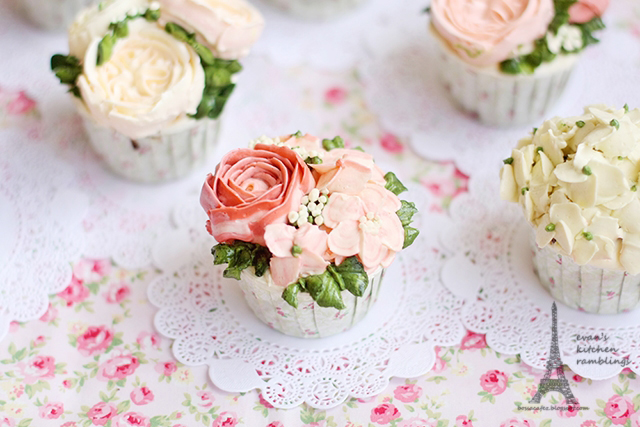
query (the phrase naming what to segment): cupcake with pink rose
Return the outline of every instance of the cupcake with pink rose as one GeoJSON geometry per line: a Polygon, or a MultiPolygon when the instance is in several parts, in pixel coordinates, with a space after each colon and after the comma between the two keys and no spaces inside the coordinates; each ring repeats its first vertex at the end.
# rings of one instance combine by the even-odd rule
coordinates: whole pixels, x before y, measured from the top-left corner
{"type": "Polygon", "coordinates": [[[419,232],[410,226],[413,216],[417,211],[414,204],[400,199],[398,195],[406,189],[392,172],[384,173],[375,163],[372,156],[364,152],[345,148],[342,138],[324,139],[298,133],[278,138],[262,137],[251,142],[250,147],[237,149],[224,156],[213,174],[208,175],[201,192],[201,204],[209,218],[205,227],[218,243],[213,247],[214,265],[225,264],[224,277],[237,279],[248,304],[259,319],[271,327],[288,335],[307,338],[321,338],[345,331],[361,320],[376,300],[387,267],[391,265],[397,253],[413,243],[419,232]]]}
{"type": "Polygon", "coordinates": [[[494,126],[511,126],[529,123],[544,116],[556,102],[562,93],[581,52],[590,45],[597,43],[596,33],[604,28],[601,18],[610,0],[480,0],[472,2],[461,0],[432,0],[430,10],[431,23],[430,28],[438,49],[437,65],[440,78],[451,98],[461,109],[474,115],[483,123],[494,126]]]}
{"type": "Polygon", "coordinates": [[[244,0],[205,1],[193,0],[106,0],[80,11],[69,30],[69,55],[54,55],[51,59],[51,68],[60,81],[67,86],[84,121],[91,145],[100,157],[113,172],[132,180],[142,182],[159,182],[179,179],[203,164],[213,151],[217,139],[221,114],[236,85],[236,75],[242,68],[238,60],[246,55],[261,33],[265,22],[259,12],[244,0]]]}

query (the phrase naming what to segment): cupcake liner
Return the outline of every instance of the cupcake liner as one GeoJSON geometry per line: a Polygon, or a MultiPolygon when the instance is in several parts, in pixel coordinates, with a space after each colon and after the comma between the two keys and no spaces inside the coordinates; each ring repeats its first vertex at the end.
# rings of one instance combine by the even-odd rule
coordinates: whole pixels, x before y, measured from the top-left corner
{"type": "Polygon", "coordinates": [[[550,247],[538,248],[533,237],[532,244],[534,255],[533,262],[535,270],[543,287],[549,291],[553,298],[577,310],[598,314],[616,314],[634,309],[640,301],[640,275],[632,276],[623,271],[604,269],[588,265],[579,266],[571,257],[562,255],[550,247]]]}
{"type": "Polygon", "coordinates": [[[218,120],[212,120],[206,119],[195,121],[193,127],[176,133],[168,134],[161,134],[133,140],[115,130],[97,125],[92,119],[84,117],[84,122],[89,138],[90,143],[101,158],[114,173],[134,181],[150,183],[154,183],[175,180],[187,175],[193,170],[203,165],[208,157],[213,151],[218,138],[220,124],[218,120]]]}
{"type": "Polygon", "coordinates": [[[270,327],[287,335],[304,338],[321,338],[330,336],[347,330],[363,319],[371,307],[376,301],[384,274],[384,268],[375,274],[369,276],[369,284],[363,296],[356,297],[346,290],[341,293],[345,308],[341,310],[319,306],[308,293],[298,293],[298,309],[293,308],[282,298],[283,288],[274,284],[268,272],[262,277],[256,277],[251,268],[243,271],[240,282],[240,286],[248,304],[257,317],[270,327]]]}
{"type": "Polygon", "coordinates": [[[66,30],[72,22],[79,11],[93,2],[93,0],[19,0],[21,11],[30,22],[39,27],[48,30],[66,30]]]}
{"type": "Polygon", "coordinates": [[[533,75],[510,75],[500,72],[498,67],[479,67],[466,63],[455,54],[437,34],[432,30],[437,40],[438,52],[437,66],[440,80],[455,104],[464,111],[472,113],[483,123],[494,126],[516,126],[534,122],[546,115],[548,111],[558,100],[565,88],[579,55],[561,55],[550,63],[541,65],[533,75]]]}
{"type": "Polygon", "coordinates": [[[347,12],[357,7],[367,0],[267,0],[267,2],[293,15],[307,19],[327,19],[347,12]]]}

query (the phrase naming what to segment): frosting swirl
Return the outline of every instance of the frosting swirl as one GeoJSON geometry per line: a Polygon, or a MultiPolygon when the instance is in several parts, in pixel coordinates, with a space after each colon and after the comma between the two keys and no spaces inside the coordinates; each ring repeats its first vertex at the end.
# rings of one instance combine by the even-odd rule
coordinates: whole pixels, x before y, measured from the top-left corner
{"type": "Polygon", "coordinates": [[[548,245],[563,254],[570,256],[580,265],[590,264],[602,268],[623,270],[633,275],[640,273],[640,202],[638,188],[640,165],[640,108],[630,111],[626,108],[617,110],[606,106],[588,106],[582,116],[547,120],[533,135],[521,140],[502,169],[500,194],[503,199],[521,204],[527,218],[536,230],[536,243],[541,248],[548,245]]]}
{"type": "Polygon", "coordinates": [[[249,52],[250,48],[257,40],[261,34],[264,27],[264,19],[257,9],[244,0],[159,0],[162,12],[160,21],[163,25],[168,22],[174,22],[196,33],[207,47],[211,49],[215,56],[225,59],[236,59],[246,56],[249,52]]]}
{"type": "Polygon", "coordinates": [[[552,0],[433,0],[431,4],[431,14],[433,24],[440,36],[444,38],[463,60],[476,66],[487,66],[496,64],[510,57],[520,45],[531,43],[545,34],[554,14],[554,5],[552,0]]]}
{"type": "Polygon", "coordinates": [[[84,58],[84,72],[77,81],[84,102],[94,120],[104,126],[110,127],[133,139],[146,137],[161,132],[172,133],[187,127],[193,122],[186,115],[195,113],[200,102],[205,83],[204,70],[195,51],[155,25],[141,18],[129,23],[129,36],[115,43],[111,58],[101,66],[96,65],[99,38],[93,39],[84,58]]]}

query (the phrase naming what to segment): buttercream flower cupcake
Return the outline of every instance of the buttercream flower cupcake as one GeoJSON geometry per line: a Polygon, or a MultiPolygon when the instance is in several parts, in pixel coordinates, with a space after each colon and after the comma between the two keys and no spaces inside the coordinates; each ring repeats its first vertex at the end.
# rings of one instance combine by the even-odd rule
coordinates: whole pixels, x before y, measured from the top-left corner
{"type": "Polygon", "coordinates": [[[322,140],[299,132],[282,138],[262,138],[252,142],[251,148],[237,149],[227,154],[217,167],[215,173],[208,176],[203,187],[200,201],[208,216],[207,229],[219,243],[212,250],[215,264],[228,264],[223,276],[237,279],[248,303],[258,318],[271,327],[288,335],[307,338],[325,337],[347,330],[362,319],[376,299],[386,268],[392,263],[397,253],[415,240],[419,231],[409,226],[416,211],[414,204],[399,199],[397,195],[406,189],[392,172],[385,175],[375,164],[371,155],[360,151],[345,149],[341,137],[322,140]]]}
{"type": "Polygon", "coordinates": [[[527,219],[533,227],[534,265],[541,283],[556,299],[571,307],[591,313],[610,314],[631,310],[640,302],[640,204],[638,188],[640,165],[640,109],[631,110],[626,106],[620,109],[597,105],[586,108],[582,116],[549,119],[530,136],[521,140],[503,166],[501,173],[501,198],[521,204],[527,219]]]}
{"type": "Polygon", "coordinates": [[[93,0],[19,0],[17,6],[22,13],[31,23],[40,28],[52,31],[62,31],[67,28],[79,11],[93,3],[93,0]]]}
{"type": "Polygon", "coordinates": [[[480,121],[493,126],[508,126],[529,123],[544,116],[561,95],[581,52],[588,46],[598,42],[593,33],[605,27],[601,18],[610,0],[555,1],[551,0],[479,0],[471,2],[460,0],[433,0],[430,7],[431,31],[437,41],[439,55],[437,63],[440,77],[452,99],[460,108],[477,116],[480,121]]]}
{"type": "Polygon", "coordinates": [[[217,139],[220,115],[235,86],[235,74],[242,69],[237,59],[245,56],[262,31],[264,22],[259,12],[243,0],[209,1],[190,0],[182,1],[113,0],[102,2],[82,11],[69,29],[69,56],[53,55],[51,68],[62,83],[68,85],[83,118],[92,146],[113,171],[129,179],[144,182],[159,182],[180,178],[203,164],[211,152],[217,139]]]}
{"type": "Polygon", "coordinates": [[[267,2],[290,14],[306,19],[312,19],[319,20],[328,19],[351,11],[365,2],[367,0],[267,0],[267,2]]]}

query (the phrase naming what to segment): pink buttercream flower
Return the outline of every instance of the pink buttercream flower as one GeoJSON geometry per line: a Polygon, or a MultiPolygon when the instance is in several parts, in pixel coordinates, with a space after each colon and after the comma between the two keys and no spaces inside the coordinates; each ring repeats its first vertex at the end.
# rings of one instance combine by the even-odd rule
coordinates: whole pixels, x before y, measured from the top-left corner
{"type": "Polygon", "coordinates": [[[459,415],[456,419],[456,427],[474,427],[471,420],[465,415],[459,415]]]}
{"type": "Polygon", "coordinates": [[[108,303],[120,303],[126,299],[131,293],[130,287],[124,283],[112,283],[104,296],[108,303]]]}
{"type": "Polygon", "coordinates": [[[422,392],[422,388],[414,384],[408,384],[404,385],[400,385],[394,390],[394,394],[395,398],[405,403],[410,403],[416,401],[420,396],[422,392]]]}
{"type": "Polygon", "coordinates": [[[481,376],[480,381],[481,386],[483,390],[493,395],[498,395],[504,392],[507,387],[508,379],[507,375],[500,371],[496,370],[490,370],[481,376]]]}
{"type": "Polygon", "coordinates": [[[306,223],[297,228],[284,224],[272,224],[266,227],[264,236],[267,246],[273,255],[270,262],[270,269],[271,275],[276,285],[285,287],[296,281],[301,276],[320,274],[324,272],[328,263],[323,257],[327,250],[327,243],[328,235],[317,226],[306,223]]]}
{"type": "Polygon", "coordinates": [[[114,417],[117,413],[117,408],[112,404],[103,402],[99,402],[90,409],[87,413],[88,418],[90,419],[93,425],[102,426],[106,425],[108,421],[114,417]]]}
{"type": "Polygon", "coordinates": [[[625,396],[613,395],[607,402],[604,409],[606,415],[614,425],[624,425],[630,417],[635,413],[633,402],[625,396]]]}
{"type": "Polygon", "coordinates": [[[77,339],[77,347],[80,353],[84,356],[91,356],[102,353],[107,349],[113,340],[113,331],[103,325],[104,326],[91,326],[81,335],[77,339]]]}
{"type": "Polygon", "coordinates": [[[26,363],[22,362],[15,366],[19,367],[20,373],[23,377],[26,384],[33,384],[40,380],[45,380],[54,378],[55,374],[55,357],[38,355],[33,358],[26,363]]]}
{"type": "Polygon", "coordinates": [[[535,422],[531,420],[521,419],[514,417],[507,420],[506,420],[500,424],[500,427],[536,427],[536,426],[535,422]]]}
{"type": "Polygon", "coordinates": [[[144,387],[137,387],[130,393],[130,397],[132,402],[137,405],[144,405],[149,403],[154,400],[154,395],[152,391],[148,388],[143,386],[144,387]]]}
{"type": "Polygon", "coordinates": [[[64,408],[63,403],[59,402],[50,402],[40,407],[39,412],[40,417],[46,419],[56,419],[60,417],[64,412],[64,408]]]}
{"type": "Polygon", "coordinates": [[[75,303],[81,302],[85,300],[90,294],[88,287],[84,286],[83,282],[79,280],[73,275],[70,285],[57,295],[66,301],[67,306],[71,306],[75,303]]]}
{"type": "Polygon", "coordinates": [[[98,379],[104,381],[114,380],[115,381],[123,379],[133,374],[140,364],[137,358],[131,355],[121,355],[114,357],[103,364],[99,368],[97,376],[98,379]]]}
{"type": "Polygon", "coordinates": [[[212,427],[234,427],[238,423],[238,419],[236,413],[232,412],[228,412],[224,411],[213,421],[212,427]]]}
{"type": "Polygon", "coordinates": [[[358,195],[364,190],[367,182],[373,182],[384,186],[386,182],[382,171],[374,162],[373,157],[369,154],[357,150],[343,149],[334,149],[325,153],[321,164],[309,164],[320,176],[317,180],[316,187],[320,190],[327,189],[331,192],[335,192],[353,195],[358,195]]]}
{"type": "Polygon", "coordinates": [[[609,0],[579,0],[569,8],[570,23],[579,24],[588,22],[597,17],[601,17],[609,5],[609,0]]]}
{"type": "Polygon", "coordinates": [[[404,240],[404,231],[401,223],[396,213],[402,206],[398,197],[380,185],[368,183],[363,191],[357,196],[353,196],[337,193],[332,194],[323,212],[325,226],[332,228],[328,240],[328,245],[331,252],[340,257],[348,257],[357,255],[368,272],[373,272],[380,266],[385,267],[389,266],[395,257],[395,253],[402,249],[404,240]]]}
{"type": "Polygon", "coordinates": [[[279,138],[284,145],[290,148],[294,148],[298,147],[302,148],[308,152],[315,151],[319,153],[327,153],[322,146],[321,139],[308,133],[304,135],[299,137],[294,134],[284,136],[279,138]]]}
{"type": "Polygon", "coordinates": [[[347,93],[345,89],[338,87],[334,87],[329,89],[325,92],[325,101],[328,103],[333,105],[342,103],[346,99],[347,93]]]}
{"type": "Polygon", "coordinates": [[[384,403],[372,409],[370,417],[371,422],[382,424],[386,424],[401,416],[400,411],[392,404],[388,403],[384,403]]]}

